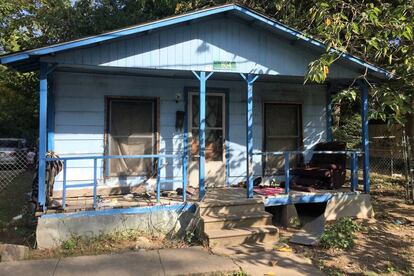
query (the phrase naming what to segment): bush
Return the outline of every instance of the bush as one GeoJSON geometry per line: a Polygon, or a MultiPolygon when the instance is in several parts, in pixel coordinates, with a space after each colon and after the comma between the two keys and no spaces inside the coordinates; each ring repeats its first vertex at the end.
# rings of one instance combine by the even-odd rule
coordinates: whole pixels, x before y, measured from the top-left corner
{"type": "Polygon", "coordinates": [[[333,224],[325,230],[321,238],[321,246],[325,248],[330,248],[347,250],[352,248],[354,246],[355,234],[356,232],[361,230],[360,226],[356,223],[349,217],[345,217],[340,219],[333,224]]]}

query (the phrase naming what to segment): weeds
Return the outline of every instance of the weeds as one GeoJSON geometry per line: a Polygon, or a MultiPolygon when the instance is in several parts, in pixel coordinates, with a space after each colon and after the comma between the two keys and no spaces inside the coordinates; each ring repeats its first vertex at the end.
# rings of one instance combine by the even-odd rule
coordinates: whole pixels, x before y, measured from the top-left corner
{"type": "Polygon", "coordinates": [[[321,246],[328,249],[332,248],[333,249],[341,249],[346,250],[350,249],[354,246],[355,242],[354,243],[355,237],[355,233],[361,230],[361,227],[350,218],[346,217],[338,220],[332,225],[326,229],[321,238],[321,246]]]}
{"type": "Polygon", "coordinates": [[[248,275],[245,271],[241,270],[239,271],[237,271],[230,274],[225,275],[227,276],[248,276],[248,275]]]}
{"type": "Polygon", "coordinates": [[[49,250],[36,250],[31,252],[31,259],[37,259],[72,256],[105,254],[109,253],[127,251],[125,250],[147,249],[178,248],[188,247],[186,240],[174,239],[169,239],[165,236],[159,235],[149,235],[137,230],[128,230],[109,234],[104,234],[97,236],[87,238],[73,235],[70,239],[63,242],[60,247],[49,250]]]}

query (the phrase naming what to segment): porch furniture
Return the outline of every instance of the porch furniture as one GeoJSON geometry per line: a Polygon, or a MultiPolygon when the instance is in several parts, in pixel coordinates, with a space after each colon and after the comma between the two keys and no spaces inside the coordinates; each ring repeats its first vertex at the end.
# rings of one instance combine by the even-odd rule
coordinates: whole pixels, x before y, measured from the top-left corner
{"type": "Polygon", "coordinates": [[[345,151],[347,143],[335,141],[333,142],[323,142],[316,144],[312,150],[315,151],[309,163],[302,167],[291,170],[292,178],[292,188],[296,185],[304,187],[310,187],[322,189],[338,189],[343,186],[345,180],[346,168],[346,154],[342,153],[334,154],[336,153],[318,153],[324,151],[326,152],[345,151]]]}

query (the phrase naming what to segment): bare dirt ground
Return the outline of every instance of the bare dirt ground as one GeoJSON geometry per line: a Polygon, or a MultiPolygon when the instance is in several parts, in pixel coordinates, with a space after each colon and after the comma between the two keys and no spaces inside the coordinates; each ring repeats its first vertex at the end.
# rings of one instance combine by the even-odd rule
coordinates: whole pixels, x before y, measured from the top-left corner
{"type": "MultiPolygon", "coordinates": [[[[304,255],[311,258],[315,264],[329,275],[414,275],[414,205],[405,201],[404,196],[404,190],[392,179],[379,179],[373,178],[373,184],[372,201],[375,212],[375,219],[370,221],[364,220],[356,220],[356,223],[360,224],[362,230],[356,234],[355,247],[347,251],[339,250],[325,249],[321,247],[309,247],[296,245],[292,245],[293,251],[304,255]]],[[[281,234],[286,239],[296,231],[290,229],[282,229],[281,234]]]]}

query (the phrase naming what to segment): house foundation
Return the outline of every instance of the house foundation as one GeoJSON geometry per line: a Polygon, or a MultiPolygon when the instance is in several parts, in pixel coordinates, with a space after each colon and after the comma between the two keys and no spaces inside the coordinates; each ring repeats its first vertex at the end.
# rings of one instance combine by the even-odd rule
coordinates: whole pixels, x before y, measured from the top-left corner
{"type": "Polygon", "coordinates": [[[131,230],[140,231],[144,233],[158,235],[184,235],[194,215],[195,207],[191,204],[176,204],[178,205],[144,207],[124,209],[117,209],[97,211],[89,211],[67,214],[52,214],[39,217],[36,233],[38,249],[43,249],[57,247],[66,241],[73,237],[80,237],[85,238],[96,237],[101,235],[131,230]]]}

